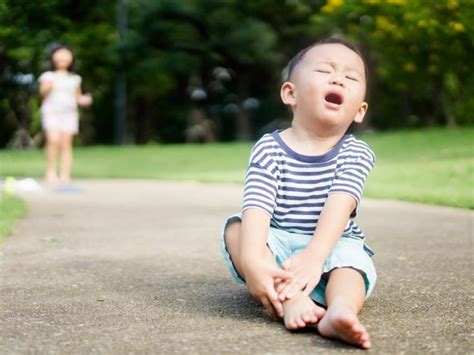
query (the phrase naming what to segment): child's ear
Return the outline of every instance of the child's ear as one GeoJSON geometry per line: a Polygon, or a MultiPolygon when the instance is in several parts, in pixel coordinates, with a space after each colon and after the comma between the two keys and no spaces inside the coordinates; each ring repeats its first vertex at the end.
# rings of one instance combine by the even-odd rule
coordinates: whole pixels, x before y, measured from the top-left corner
{"type": "Polygon", "coordinates": [[[355,116],[353,121],[357,123],[362,123],[368,108],[368,103],[366,102],[362,102],[355,116]]]}
{"type": "Polygon", "coordinates": [[[287,81],[282,84],[281,88],[280,93],[281,98],[284,104],[289,106],[292,107],[296,106],[296,99],[295,86],[292,82],[287,81]]]}

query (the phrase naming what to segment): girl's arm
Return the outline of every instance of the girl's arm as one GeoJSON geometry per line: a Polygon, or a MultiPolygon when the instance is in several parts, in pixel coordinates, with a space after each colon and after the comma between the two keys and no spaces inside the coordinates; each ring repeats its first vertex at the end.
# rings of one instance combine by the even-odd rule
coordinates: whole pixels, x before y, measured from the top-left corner
{"type": "Polygon", "coordinates": [[[76,93],[76,98],[77,104],[81,107],[87,107],[91,105],[93,100],[92,99],[92,95],[88,93],[87,94],[83,94],[80,86],[78,86],[76,93]]]}
{"type": "Polygon", "coordinates": [[[51,91],[53,87],[53,81],[49,80],[42,80],[40,83],[40,87],[39,92],[42,98],[44,99],[48,96],[51,91]]]}
{"type": "Polygon", "coordinates": [[[76,99],[79,103],[80,100],[81,95],[82,97],[82,91],[80,85],[79,85],[76,91],[76,99]]]}

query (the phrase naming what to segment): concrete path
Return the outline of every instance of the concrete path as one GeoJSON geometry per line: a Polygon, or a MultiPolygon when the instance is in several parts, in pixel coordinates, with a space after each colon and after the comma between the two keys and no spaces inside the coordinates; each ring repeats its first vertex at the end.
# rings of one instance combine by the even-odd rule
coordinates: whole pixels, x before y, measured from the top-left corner
{"type": "MultiPolygon", "coordinates": [[[[219,250],[219,232],[225,216],[239,209],[242,189],[238,186],[115,180],[111,181],[80,181],[82,194],[43,193],[26,197],[31,206],[29,216],[17,225],[15,233],[0,245],[0,353],[121,353],[276,353],[280,354],[350,352],[359,351],[349,346],[322,338],[310,330],[292,334],[280,324],[269,320],[258,305],[248,296],[245,288],[234,283],[228,275],[219,250]]],[[[361,317],[371,334],[374,353],[425,353],[429,352],[456,353],[474,352],[473,321],[474,302],[473,285],[473,213],[465,210],[394,202],[367,200],[362,205],[359,221],[376,253],[374,259],[379,273],[379,282],[361,317]]]]}

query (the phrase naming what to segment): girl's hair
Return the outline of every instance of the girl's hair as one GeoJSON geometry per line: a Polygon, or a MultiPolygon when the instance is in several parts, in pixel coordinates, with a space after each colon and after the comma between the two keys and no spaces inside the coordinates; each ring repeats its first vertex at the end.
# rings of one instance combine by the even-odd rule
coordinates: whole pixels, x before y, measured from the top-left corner
{"type": "Polygon", "coordinates": [[[62,44],[53,44],[49,50],[47,55],[47,59],[43,69],[53,71],[56,69],[54,64],[53,57],[54,53],[58,51],[58,50],[65,49],[71,52],[73,58],[71,63],[68,68],[69,73],[70,72],[76,72],[76,61],[74,53],[70,47],[66,45],[62,44]]]}

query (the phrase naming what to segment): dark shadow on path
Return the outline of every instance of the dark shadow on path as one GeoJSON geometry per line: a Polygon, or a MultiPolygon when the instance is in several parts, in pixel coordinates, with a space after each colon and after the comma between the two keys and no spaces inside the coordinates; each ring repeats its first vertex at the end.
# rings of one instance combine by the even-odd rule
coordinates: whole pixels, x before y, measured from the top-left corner
{"type": "Polygon", "coordinates": [[[183,321],[183,330],[187,325],[190,319],[199,318],[219,319],[225,319],[235,323],[245,323],[248,330],[250,322],[257,327],[268,327],[274,331],[276,326],[282,332],[282,336],[287,336],[293,341],[304,338],[311,337],[311,343],[320,350],[327,349],[355,349],[353,347],[344,343],[322,338],[314,327],[296,331],[287,331],[281,321],[277,322],[270,319],[265,312],[262,306],[251,297],[244,286],[237,284],[226,275],[212,277],[202,273],[182,274],[176,273],[168,268],[160,271],[157,267],[143,260],[114,261],[104,260],[102,262],[96,261],[96,265],[101,265],[101,270],[106,270],[108,274],[95,273],[94,277],[98,279],[103,283],[105,288],[118,295],[135,303],[137,307],[145,307],[149,313],[166,314],[173,318],[173,314],[180,314],[187,321],[183,321]]]}

